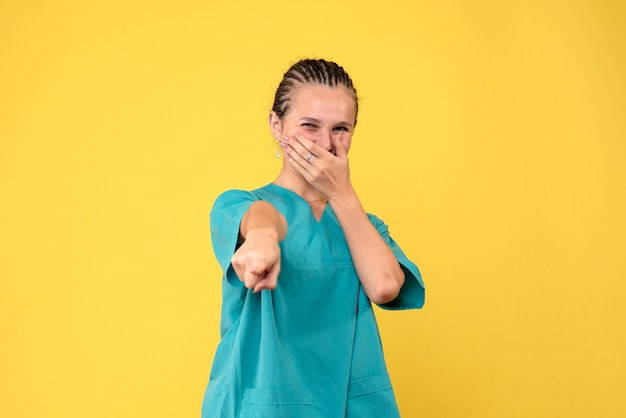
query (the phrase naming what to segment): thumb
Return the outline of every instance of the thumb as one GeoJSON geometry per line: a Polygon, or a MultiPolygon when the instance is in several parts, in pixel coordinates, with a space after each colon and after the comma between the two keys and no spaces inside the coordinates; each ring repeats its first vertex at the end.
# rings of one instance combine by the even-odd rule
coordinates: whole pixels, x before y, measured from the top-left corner
{"type": "Polygon", "coordinates": [[[335,142],[336,156],[343,159],[347,156],[347,152],[343,136],[341,136],[341,135],[337,137],[335,142]]]}

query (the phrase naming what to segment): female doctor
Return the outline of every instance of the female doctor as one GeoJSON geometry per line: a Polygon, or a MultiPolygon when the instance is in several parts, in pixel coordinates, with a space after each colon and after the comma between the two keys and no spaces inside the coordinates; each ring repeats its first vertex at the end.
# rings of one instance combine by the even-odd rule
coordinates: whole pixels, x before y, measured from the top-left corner
{"type": "Polygon", "coordinates": [[[321,59],[305,59],[294,64],[285,74],[277,90],[269,121],[271,132],[282,150],[284,159],[282,169],[274,181],[253,191],[229,190],[217,198],[211,211],[211,233],[214,252],[223,272],[221,328],[221,339],[216,352],[202,408],[202,418],[391,418],[399,416],[371,303],[386,309],[410,309],[423,307],[425,292],[419,271],[390,236],[387,225],[375,216],[365,212],[350,179],[348,156],[357,121],[358,104],[356,90],[349,76],[339,64],[321,59]]]}

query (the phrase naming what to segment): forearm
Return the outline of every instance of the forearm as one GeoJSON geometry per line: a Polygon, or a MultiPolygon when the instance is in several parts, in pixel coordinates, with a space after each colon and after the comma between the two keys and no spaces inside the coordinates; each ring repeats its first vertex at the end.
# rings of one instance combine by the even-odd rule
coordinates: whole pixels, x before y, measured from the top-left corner
{"type": "Polygon", "coordinates": [[[240,226],[240,232],[241,236],[244,240],[253,236],[262,236],[270,238],[279,242],[283,240],[287,231],[287,224],[284,216],[269,203],[264,201],[258,201],[252,204],[242,219],[240,226]]]}
{"type": "Polygon", "coordinates": [[[330,203],[343,229],[358,276],[368,297],[375,303],[381,304],[393,300],[398,294],[404,282],[405,277],[396,257],[369,220],[354,190],[350,190],[330,199],[330,203]]]}
{"type": "Polygon", "coordinates": [[[279,242],[285,237],[287,230],[287,225],[284,217],[268,202],[259,201],[253,203],[242,219],[240,226],[240,236],[241,244],[231,258],[231,263],[237,275],[247,288],[252,289],[255,293],[261,290],[273,290],[276,286],[280,268],[280,253],[279,242]]]}

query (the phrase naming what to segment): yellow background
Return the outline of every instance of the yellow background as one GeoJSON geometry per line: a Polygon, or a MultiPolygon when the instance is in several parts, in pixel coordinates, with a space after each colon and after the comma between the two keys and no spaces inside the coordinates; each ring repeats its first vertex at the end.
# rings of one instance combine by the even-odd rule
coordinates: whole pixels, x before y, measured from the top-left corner
{"type": "Polygon", "coordinates": [[[352,178],[367,209],[389,223],[394,237],[421,268],[429,291],[424,310],[392,313],[377,311],[389,366],[403,417],[626,417],[626,3],[618,1],[313,1],[12,1],[0,2],[0,366],[1,417],[197,417],[218,336],[220,276],[210,245],[207,214],[216,195],[227,188],[254,188],[273,180],[280,166],[266,123],[274,92],[283,72],[297,59],[310,56],[337,60],[351,73],[361,96],[359,122],[351,153],[352,178]]]}

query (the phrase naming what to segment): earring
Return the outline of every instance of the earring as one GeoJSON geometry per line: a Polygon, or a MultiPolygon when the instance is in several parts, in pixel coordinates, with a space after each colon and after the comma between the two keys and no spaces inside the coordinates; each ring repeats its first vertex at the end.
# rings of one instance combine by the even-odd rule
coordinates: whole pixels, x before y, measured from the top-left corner
{"type": "Polygon", "coordinates": [[[279,159],[281,155],[280,150],[281,150],[281,146],[279,141],[277,139],[276,144],[276,158],[279,159]]]}

